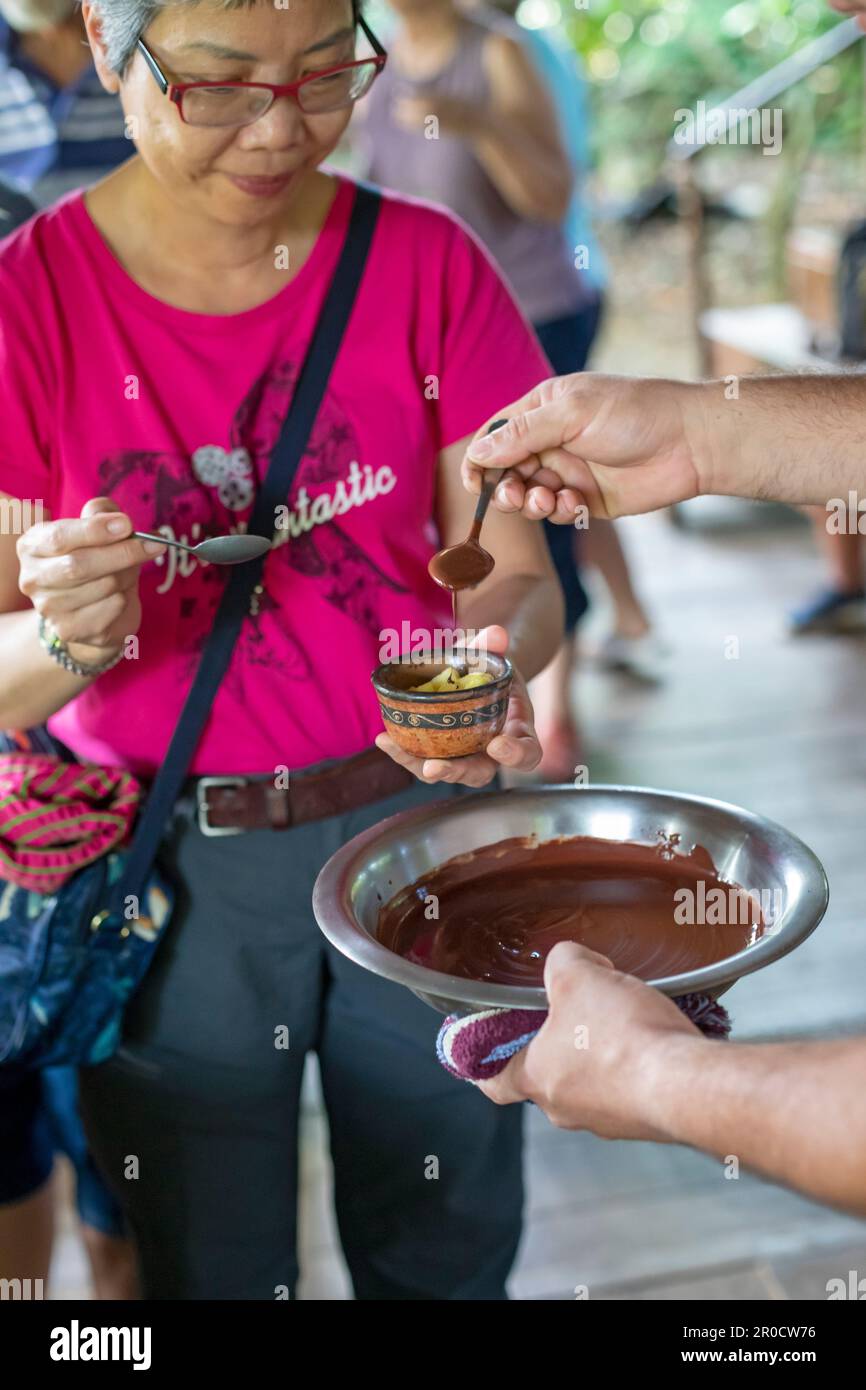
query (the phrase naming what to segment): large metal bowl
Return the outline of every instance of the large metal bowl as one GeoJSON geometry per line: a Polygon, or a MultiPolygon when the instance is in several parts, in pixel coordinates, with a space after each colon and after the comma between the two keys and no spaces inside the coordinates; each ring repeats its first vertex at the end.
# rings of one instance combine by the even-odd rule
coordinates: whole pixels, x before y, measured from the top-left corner
{"type": "Polygon", "coordinates": [[[699,969],[649,982],[670,996],[702,991],[717,997],[740,977],[760,969],[794,949],[818,926],[828,906],[829,890],[822,864],[801,841],[777,824],[727,803],[677,793],[618,786],[540,786],[448,801],[398,814],[362,833],[339,850],[322,869],[313,892],[313,909],[320,929],[337,950],[367,970],[405,986],[440,1012],[465,1013],[481,1007],[547,1008],[544,989],[477,982],[412,964],[374,939],[379,908],[397,892],[452,857],[508,837],[535,834],[541,841],[564,835],[586,836],[619,842],[658,843],[659,833],[679,835],[683,852],[698,844],[708,851],[722,880],[753,890],[779,892],[780,912],[754,944],[727,959],[699,969]]]}

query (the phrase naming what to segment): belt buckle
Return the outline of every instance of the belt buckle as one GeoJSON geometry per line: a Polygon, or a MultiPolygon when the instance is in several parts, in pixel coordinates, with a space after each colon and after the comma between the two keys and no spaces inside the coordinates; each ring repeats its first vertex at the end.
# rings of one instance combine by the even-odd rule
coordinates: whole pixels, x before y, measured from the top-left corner
{"type": "Polygon", "coordinates": [[[208,816],[207,791],[213,788],[239,787],[247,785],[248,778],[236,777],[202,777],[197,782],[197,815],[199,831],[207,837],[220,837],[244,834],[244,828],[239,826],[231,827],[211,827],[208,816]]]}

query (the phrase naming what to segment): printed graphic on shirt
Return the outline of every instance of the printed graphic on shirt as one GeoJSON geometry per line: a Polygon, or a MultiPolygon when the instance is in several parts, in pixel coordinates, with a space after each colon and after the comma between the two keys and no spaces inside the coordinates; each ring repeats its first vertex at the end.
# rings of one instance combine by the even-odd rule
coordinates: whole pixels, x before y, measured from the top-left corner
{"type": "MultiPolygon", "coordinates": [[[[291,679],[306,680],[314,675],[302,646],[286,631],[280,632],[278,652],[268,639],[279,604],[269,592],[268,579],[285,565],[315,581],[321,597],[377,639],[382,625],[378,602],[383,591],[406,593],[407,587],[385,573],[340,526],[336,518],[389,493],[397,481],[390,469],[359,468],[355,434],[332,396],[325,398],[288,500],[287,528],[278,532],[264,572],[264,589],[256,614],[245,623],[234,660],[263,667],[291,679]],[[329,489],[310,500],[310,493],[325,486],[329,489]]],[[[134,518],[137,529],[157,531],[192,546],[209,536],[245,529],[254,502],[256,482],[265,474],[292,397],[298,374],[295,364],[284,362],[258,379],[234,415],[229,448],[205,442],[188,457],[168,451],[123,450],[104,459],[98,467],[99,488],[134,518]]],[[[181,644],[194,668],[211,627],[226,578],[226,571],[171,549],[158,563],[162,571],[157,594],[177,593],[181,644]],[[195,591],[184,594],[185,581],[196,575],[195,591]]]]}

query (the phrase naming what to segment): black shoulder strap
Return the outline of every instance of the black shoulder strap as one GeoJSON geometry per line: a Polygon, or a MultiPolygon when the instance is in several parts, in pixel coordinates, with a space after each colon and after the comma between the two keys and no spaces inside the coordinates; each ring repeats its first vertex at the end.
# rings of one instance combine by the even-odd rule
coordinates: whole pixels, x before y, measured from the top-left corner
{"type": "MultiPolygon", "coordinates": [[[[276,508],[287,503],[292,481],[303,456],[347,328],[361,282],[381,206],[381,197],[374,189],[358,185],[346,240],[265,479],[260,487],[247,532],[270,537],[274,534],[276,508]]],[[[120,915],[127,895],[140,896],[154,861],[169,816],[176,801],[248,611],[253,590],[260,581],[267,555],[260,559],[232,569],[211,632],[164,761],[153,784],[135,832],[123,874],[112,892],[111,909],[120,915]]]]}

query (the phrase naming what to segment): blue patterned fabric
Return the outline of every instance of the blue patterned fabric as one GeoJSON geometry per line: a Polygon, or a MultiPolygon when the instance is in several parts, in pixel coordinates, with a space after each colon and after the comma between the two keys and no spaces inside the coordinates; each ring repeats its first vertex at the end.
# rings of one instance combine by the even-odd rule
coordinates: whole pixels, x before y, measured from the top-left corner
{"type": "MultiPolygon", "coordinates": [[[[76,873],[56,894],[41,894],[0,879],[0,1071],[4,1077],[36,1068],[91,1065],[107,1060],[119,1045],[124,1010],[149,966],[174,904],[174,893],[157,868],[153,870],[134,916],[112,914],[93,929],[92,923],[107,906],[109,894],[123,872],[125,852],[115,851],[76,873]]],[[[0,735],[0,751],[29,749],[57,752],[59,747],[45,730],[33,730],[24,735],[0,735]]]]}
{"type": "Polygon", "coordinates": [[[111,915],[94,931],[90,924],[104,906],[110,889],[122,875],[124,855],[114,852],[78,873],[55,895],[42,895],[7,882],[0,883],[0,1069],[96,1064],[108,1059],[118,1047],[124,1009],[146,972],[173,905],[173,894],[158,871],[152,874],[137,915],[129,920],[111,915]]]}

